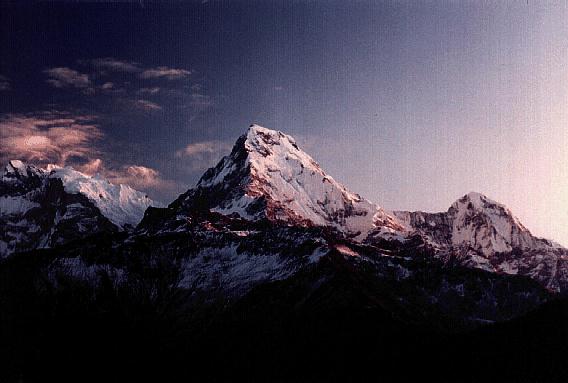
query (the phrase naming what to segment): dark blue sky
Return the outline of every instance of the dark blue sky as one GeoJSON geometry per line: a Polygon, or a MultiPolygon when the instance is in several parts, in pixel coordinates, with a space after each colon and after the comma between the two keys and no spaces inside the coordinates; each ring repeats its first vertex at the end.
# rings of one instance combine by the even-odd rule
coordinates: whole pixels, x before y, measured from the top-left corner
{"type": "Polygon", "coordinates": [[[157,6],[146,2],[124,3],[47,3],[0,6],[0,159],[19,156],[37,163],[53,162],[71,165],[129,183],[166,202],[195,183],[204,170],[215,163],[252,121],[291,134],[337,180],[386,208],[444,210],[459,196],[475,189],[505,203],[536,233],[568,242],[568,115],[568,13],[565,2],[489,2],[247,1],[209,1],[157,6]]]}

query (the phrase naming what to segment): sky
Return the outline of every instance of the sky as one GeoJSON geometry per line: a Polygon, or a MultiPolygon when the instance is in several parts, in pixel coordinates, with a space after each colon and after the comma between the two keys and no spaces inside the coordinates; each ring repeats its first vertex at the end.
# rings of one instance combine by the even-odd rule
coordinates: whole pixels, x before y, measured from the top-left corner
{"type": "Polygon", "coordinates": [[[88,174],[102,174],[113,182],[127,183],[166,203],[194,185],[203,172],[230,151],[232,144],[252,122],[290,134],[330,175],[364,197],[388,209],[444,211],[460,196],[475,190],[507,205],[533,233],[568,245],[568,22],[568,7],[565,2],[505,1],[384,1],[209,1],[160,4],[147,2],[5,2],[0,5],[0,162],[16,157],[40,165],[51,163],[72,166],[88,174]]]}

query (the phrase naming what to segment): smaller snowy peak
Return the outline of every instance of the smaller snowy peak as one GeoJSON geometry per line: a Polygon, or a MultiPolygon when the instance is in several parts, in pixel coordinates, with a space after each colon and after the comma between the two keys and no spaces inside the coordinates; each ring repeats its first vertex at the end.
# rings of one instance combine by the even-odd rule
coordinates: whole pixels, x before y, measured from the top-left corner
{"type": "Polygon", "coordinates": [[[39,176],[44,173],[43,169],[38,168],[32,165],[27,165],[19,160],[10,160],[5,167],[4,172],[2,178],[3,181],[10,181],[21,180],[33,176],[39,176]]]}
{"type": "Polygon", "coordinates": [[[478,192],[470,192],[457,200],[451,205],[447,212],[441,213],[406,212],[395,212],[396,217],[408,227],[420,232],[435,245],[443,246],[451,246],[456,249],[471,250],[484,257],[489,258],[498,253],[509,253],[515,250],[529,250],[560,249],[557,245],[550,241],[533,236],[530,232],[513,214],[506,206],[493,200],[478,192]]]}
{"type": "Polygon", "coordinates": [[[48,165],[47,169],[50,178],[59,178],[63,183],[65,191],[69,193],[81,193],[94,203],[104,216],[120,228],[124,228],[128,225],[133,226],[137,225],[143,217],[145,211],[149,206],[159,207],[160,205],[152,200],[145,194],[130,187],[131,186],[120,184],[112,184],[106,179],[98,175],[92,176],[87,175],[68,167],[61,167],[54,165],[48,165]]]}
{"type": "Polygon", "coordinates": [[[27,168],[25,164],[22,161],[18,160],[10,160],[7,166],[6,167],[5,173],[10,174],[22,174],[27,173],[27,168]]]}
{"type": "Polygon", "coordinates": [[[524,231],[528,231],[506,206],[493,200],[482,194],[477,192],[470,192],[456,201],[451,205],[450,210],[454,210],[459,213],[475,211],[479,212],[482,211],[503,216],[508,216],[520,228],[524,231]]]}
{"type": "Polygon", "coordinates": [[[505,205],[498,203],[479,193],[471,192],[456,201],[447,212],[452,216],[453,226],[452,241],[453,245],[466,245],[482,252],[485,256],[498,252],[510,252],[515,248],[519,249],[534,248],[542,245],[520,222],[505,205]]]}

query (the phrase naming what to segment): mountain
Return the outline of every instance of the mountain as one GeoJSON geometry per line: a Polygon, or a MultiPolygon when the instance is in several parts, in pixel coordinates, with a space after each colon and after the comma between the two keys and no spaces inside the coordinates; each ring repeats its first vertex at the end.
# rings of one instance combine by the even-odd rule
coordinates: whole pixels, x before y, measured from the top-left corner
{"type": "Polygon", "coordinates": [[[10,254],[40,248],[52,247],[98,233],[120,231],[136,225],[141,219],[146,208],[154,203],[145,195],[125,185],[114,185],[98,176],[91,177],[69,168],[64,168],[50,165],[45,169],[25,164],[18,160],[11,160],[5,168],[0,181],[0,225],[3,229],[0,235],[0,258],[10,254]]]}
{"type": "MultiPolygon", "coordinates": [[[[478,243],[463,243],[466,231],[475,232],[471,222],[470,201],[460,200],[446,213],[435,214],[400,212],[391,213],[349,191],[330,176],[307,154],[300,149],[293,138],[283,133],[252,125],[236,142],[230,154],[205,173],[194,188],[188,190],[166,208],[149,208],[129,243],[142,243],[164,254],[177,253],[183,260],[181,285],[238,298],[260,284],[287,279],[337,253],[357,264],[353,269],[371,268],[383,278],[401,281],[412,278],[425,262],[431,270],[442,267],[478,243]],[[411,258],[410,266],[400,265],[411,258]]],[[[499,250],[508,249],[507,244],[522,243],[536,250],[538,244],[548,244],[545,240],[533,240],[521,225],[508,236],[497,235],[493,241],[484,239],[484,234],[473,235],[471,240],[480,242],[480,246],[500,246],[499,250]],[[525,235],[519,240],[515,239],[517,235],[525,235]]],[[[508,210],[500,205],[489,206],[484,197],[471,194],[471,207],[488,214],[480,228],[491,233],[504,225],[508,210]]],[[[437,300],[441,291],[433,292],[420,283],[416,288],[423,289],[424,301],[437,300]]],[[[460,259],[456,266],[487,269],[460,259]]],[[[455,280],[447,285],[449,290],[460,289],[455,280]]],[[[407,301],[396,292],[399,302],[407,301]]],[[[518,225],[518,220],[510,217],[512,223],[518,225]]],[[[476,254],[470,251],[469,261],[476,254]]],[[[444,273],[454,273],[449,267],[444,273]]],[[[475,313],[468,316],[474,321],[475,313]]]]}
{"type": "MultiPolygon", "coordinates": [[[[0,224],[4,254],[19,253],[0,261],[0,338],[0,357],[8,367],[0,370],[0,381],[39,381],[48,376],[75,378],[95,364],[106,377],[109,370],[119,370],[118,381],[164,380],[170,374],[206,381],[328,381],[336,375],[351,381],[358,371],[367,371],[384,381],[408,381],[402,378],[411,365],[441,381],[468,381],[439,372],[484,365],[474,373],[483,378],[505,375],[519,360],[519,353],[505,335],[522,333],[524,323],[537,330],[540,321],[563,322],[542,308],[552,304],[552,313],[565,311],[564,301],[553,306],[568,291],[564,249],[550,241],[534,237],[506,207],[474,192],[459,199],[445,213],[389,212],[346,189],[329,175],[286,134],[253,125],[237,140],[230,154],[202,176],[198,183],[166,207],[156,207],[140,192],[68,169],[51,166],[44,170],[14,160],[9,163],[0,182],[0,224]],[[51,368],[66,359],[64,371],[51,368]],[[475,332],[489,327],[488,334],[475,332]]],[[[523,360],[523,369],[534,382],[540,375],[542,358],[523,360]]],[[[531,338],[527,343],[545,347],[548,341],[531,338]]],[[[563,334],[562,330],[549,324],[550,334],[563,334]]],[[[557,361],[566,353],[547,351],[557,361]]],[[[542,355],[536,348],[529,356],[542,355]]]]}
{"type": "Polygon", "coordinates": [[[371,230],[378,228],[386,235],[395,235],[403,229],[396,219],[387,213],[381,208],[347,189],[323,171],[317,162],[300,149],[293,138],[283,133],[252,125],[245,134],[238,139],[230,155],[223,158],[216,167],[209,169],[198,182],[197,186],[181,196],[169,206],[179,215],[188,211],[197,209],[214,211],[226,215],[236,215],[248,220],[258,221],[263,219],[295,226],[320,226],[331,227],[349,237],[362,241],[371,230]]]}
{"type": "Polygon", "coordinates": [[[540,282],[549,289],[556,291],[566,291],[568,287],[568,250],[552,241],[533,236],[512,213],[507,207],[479,193],[471,192],[454,202],[445,213],[432,213],[397,211],[393,214],[404,224],[409,231],[413,231],[423,237],[426,243],[434,249],[436,256],[446,260],[456,261],[465,266],[480,268],[492,272],[526,275],[540,282]]]}
{"type": "Polygon", "coordinates": [[[427,254],[446,263],[453,263],[497,273],[530,276],[551,291],[560,292],[568,291],[568,251],[551,241],[534,237],[506,207],[478,193],[469,193],[452,204],[447,212],[435,213],[397,211],[391,213],[348,190],[330,176],[307,154],[300,149],[293,138],[283,133],[253,125],[236,142],[230,154],[222,159],[215,167],[207,170],[195,187],[183,194],[165,209],[149,209],[138,229],[141,236],[193,230],[196,212],[215,213],[228,219],[257,223],[256,227],[262,229],[262,222],[295,227],[319,227],[331,231],[333,236],[380,249],[381,253],[404,256],[415,254],[427,254]]]}

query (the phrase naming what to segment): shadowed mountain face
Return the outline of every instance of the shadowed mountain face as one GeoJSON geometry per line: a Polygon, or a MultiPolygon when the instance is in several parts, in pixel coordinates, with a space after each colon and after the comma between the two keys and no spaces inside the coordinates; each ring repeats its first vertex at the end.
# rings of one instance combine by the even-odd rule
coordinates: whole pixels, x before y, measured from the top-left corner
{"type": "Polygon", "coordinates": [[[566,307],[559,293],[566,292],[565,249],[549,241],[533,237],[507,208],[475,192],[462,197],[445,213],[389,212],[348,190],[332,178],[286,134],[252,125],[219,164],[205,173],[195,188],[188,190],[166,208],[149,207],[135,230],[116,223],[117,216],[133,217],[147,202],[134,191],[114,202],[115,185],[76,175],[72,169],[42,170],[16,162],[9,163],[0,184],[1,221],[7,239],[25,219],[26,229],[0,265],[0,311],[2,318],[0,357],[7,365],[0,378],[29,381],[52,379],[108,380],[111,369],[118,371],[110,381],[185,379],[212,381],[296,381],[363,380],[370,375],[384,381],[408,381],[410,365],[422,369],[423,375],[442,381],[475,381],[497,377],[506,382],[545,377],[552,382],[562,376],[562,366],[541,372],[538,366],[562,362],[566,354],[540,350],[554,333],[557,350],[568,349],[564,322],[566,307]],[[542,340],[528,334],[532,346],[508,339],[524,332],[542,334],[542,321],[553,323],[542,340]],[[98,184],[109,188],[107,200],[92,195],[98,184]],[[67,370],[49,368],[62,359],[67,361],[67,370]],[[84,371],[95,364],[101,372],[85,377],[84,371]],[[525,347],[531,359],[527,361],[516,347],[525,347]],[[41,228],[34,238],[30,222],[41,228]],[[50,238],[46,247],[36,238],[50,238]],[[523,365],[512,368],[521,357],[523,365]]]}

